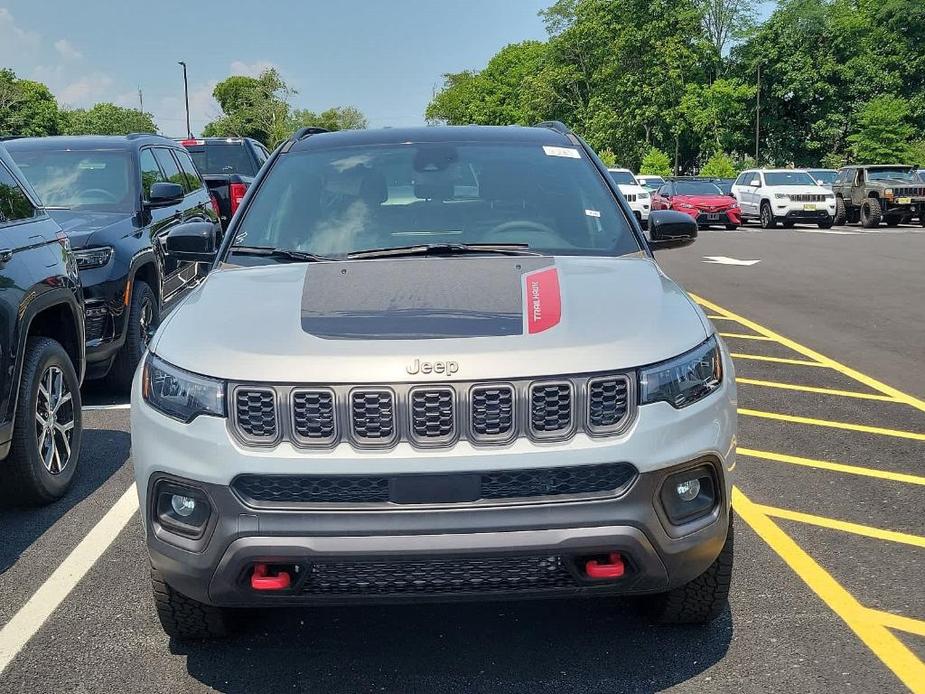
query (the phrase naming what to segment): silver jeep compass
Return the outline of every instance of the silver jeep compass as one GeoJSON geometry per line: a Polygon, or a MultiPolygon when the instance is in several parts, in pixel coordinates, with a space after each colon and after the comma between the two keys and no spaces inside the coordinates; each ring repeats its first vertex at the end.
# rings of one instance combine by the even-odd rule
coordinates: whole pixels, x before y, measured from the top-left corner
{"type": "Polygon", "coordinates": [[[165,245],[176,258],[213,264],[207,277],[160,326],[132,386],[133,458],[160,621],[177,638],[221,636],[235,608],[314,604],[637,594],[662,622],[705,622],[726,605],[733,557],[730,497],[736,433],[736,395],[730,354],[703,313],[658,267],[651,250],[692,243],[696,224],[681,212],[652,212],[647,239],[604,167],[587,145],[557,122],[534,127],[447,127],[328,133],[304,128],[279,148],[259,174],[218,249],[213,226],[194,222],[175,227],[165,245]]]}

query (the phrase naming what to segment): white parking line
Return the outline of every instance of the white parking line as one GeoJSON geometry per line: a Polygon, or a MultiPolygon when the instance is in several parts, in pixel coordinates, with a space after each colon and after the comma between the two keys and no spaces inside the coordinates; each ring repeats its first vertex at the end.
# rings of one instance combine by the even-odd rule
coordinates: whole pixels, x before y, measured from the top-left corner
{"type": "Polygon", "coordinates": [[[132,485],[75,548],[44,583],[0,631],[0,675],[37,632],[121,532],[139,507],[135,486],[132,485]]]}

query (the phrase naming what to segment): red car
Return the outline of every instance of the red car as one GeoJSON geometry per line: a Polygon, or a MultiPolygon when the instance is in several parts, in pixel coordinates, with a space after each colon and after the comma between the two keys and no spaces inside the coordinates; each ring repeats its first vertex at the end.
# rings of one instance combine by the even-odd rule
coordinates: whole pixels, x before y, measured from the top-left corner
{"type": "Polygon", "coordinates": [[[690,215],[696,220],[700,229],[712,226],[724,226],[728,230],[736,230],[741,223],[741,211],[735,198],[725,194],[713,183],[707,181],[687,180],[669,180],[652,195],[651,210],[676,210],[690,215]]]}

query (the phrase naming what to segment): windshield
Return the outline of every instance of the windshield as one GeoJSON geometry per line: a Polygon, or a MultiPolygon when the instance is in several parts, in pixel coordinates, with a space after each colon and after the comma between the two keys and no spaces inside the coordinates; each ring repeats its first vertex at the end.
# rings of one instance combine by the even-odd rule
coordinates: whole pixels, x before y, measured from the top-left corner
{"type": "Polygon", "coordinates": [[[250,176],[255,175],[255,164],[243,143],[211,144],[203,146],[191,146],[187,147],[196,167],[201,174],[228,174],[235,173],[250,176]]]}
{"type": "Polygon", "coordinates": [[[551,254],[622,255],[641,250],[624,215],[592,165],[575,150],[534,145],[459,143],[420,144],[352,147],[291,153],[280,157],[257,192],[237,232],[234,245],[303,251],[330,258],[370,249],[403,247],[420,244],[517,244],[551,254]]]}
{"type": "Polygon", "coordinates": [[[627,171],[609,171],[609,174],[613,182],[618,185],[638,185],[637,181],[631,172],[627,171]]]}
{"type": "Polygon", "coordinates": [[[16,163],[41,198],[47,209],[63,209],[129,212],[134,210],[137,194],[132,178],[132,168],[129,152],[113,150],[42,150],[29,151],[17,150],[10,152],[16,163]]]}
{"type": "Polygon", "coordinates": [[[790,172],[768,172],[764,174],[765,176],[766,185],[771,186],[817,186],[816,182],[808,173],[801,171],[794,171],[790,172]]]}
{"type": "Polygon", "coordinates": [[[868,169],[867,175],[869,180],[873,181],[882,180],[899,180],[912,182],[917,180],[914,170],[904,167],[893,167],[895,168],[872,169],[868,169]]]}
{"type": "Polygon", "coordinates": [[[810,170],[808,172],[813,179],[820,181],[827,185],[834,183],[838,175],[836,171],[826,170],[810,170]]]}
{"type": "Polygon", "coordinates": [[[723,195],[722,191],[714,183],[703,181],[675,181],[675,193],[678,195],[723,195]]]}

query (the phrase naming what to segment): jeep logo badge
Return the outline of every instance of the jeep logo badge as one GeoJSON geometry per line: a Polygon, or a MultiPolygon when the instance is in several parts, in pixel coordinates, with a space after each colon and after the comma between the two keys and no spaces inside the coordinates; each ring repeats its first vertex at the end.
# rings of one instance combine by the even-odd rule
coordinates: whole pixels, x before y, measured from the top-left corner
{"type": "Polygon", "coordinates": [[[409,375],[426,374],[440,374],[448,376],[452,376],[458,372],[459,366],[456,361],[447,361],[423,362],[416,358],[412,364],[406,367],[406,370],[409,375]]]}

